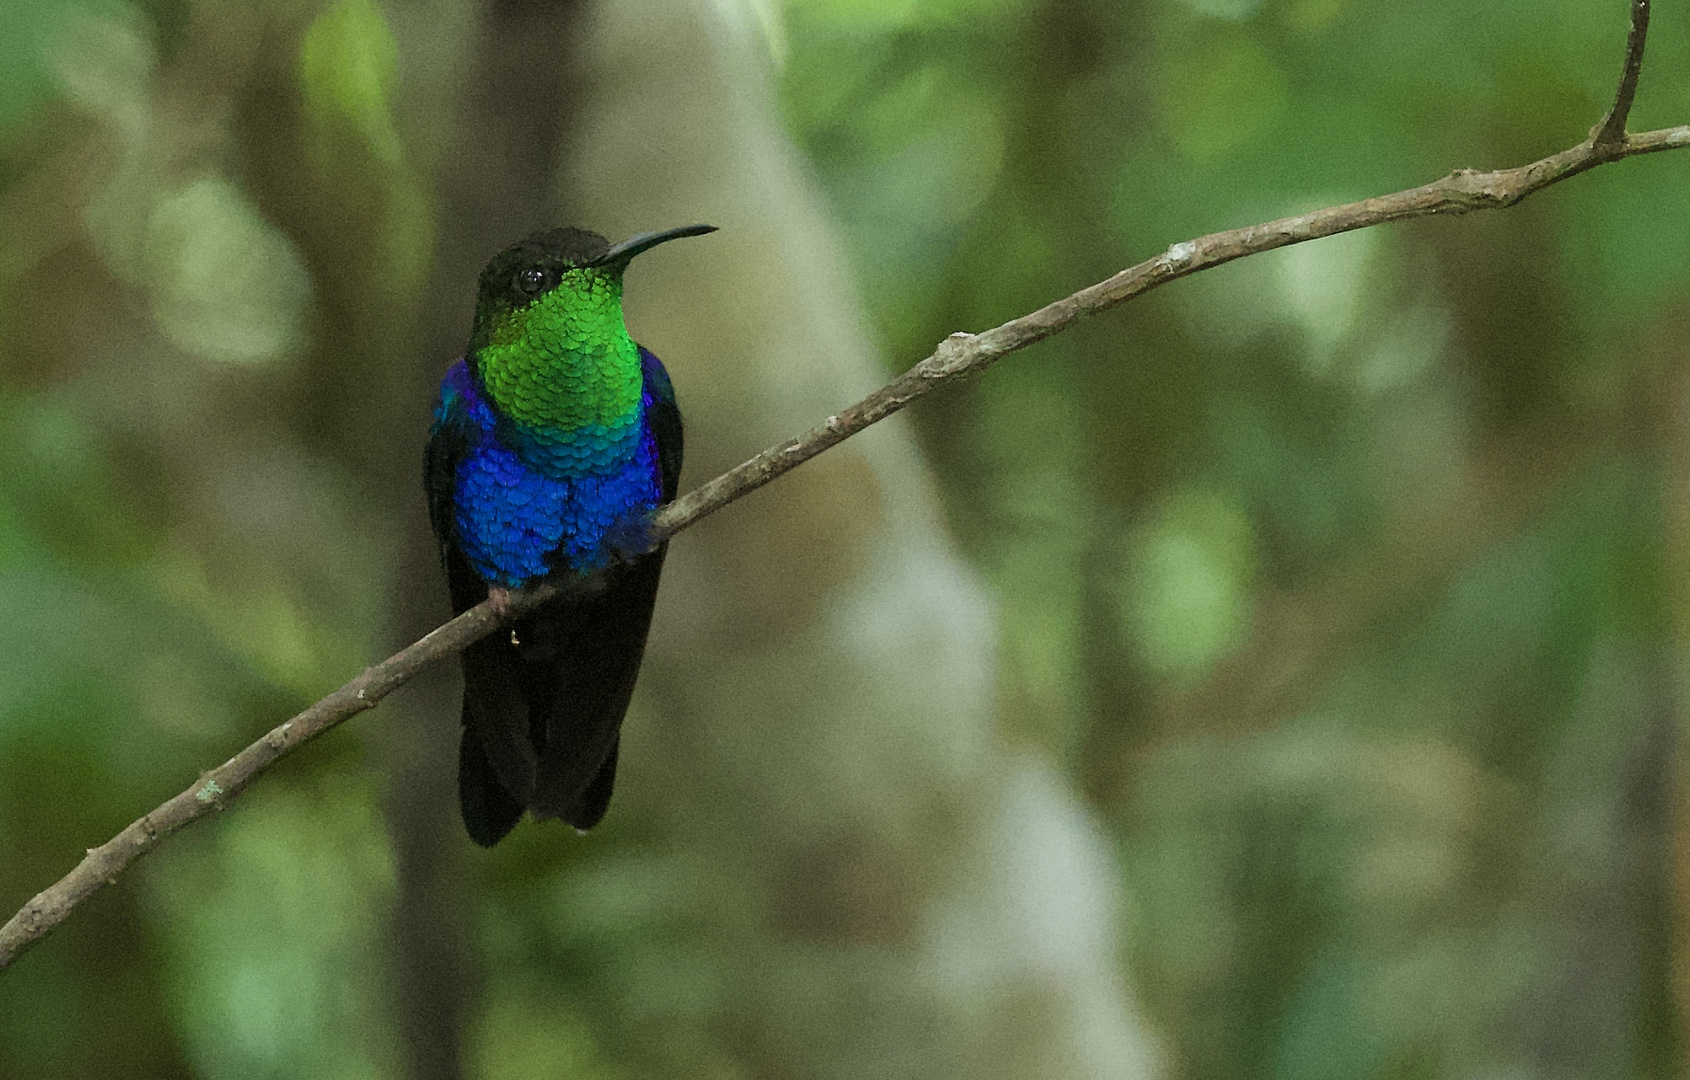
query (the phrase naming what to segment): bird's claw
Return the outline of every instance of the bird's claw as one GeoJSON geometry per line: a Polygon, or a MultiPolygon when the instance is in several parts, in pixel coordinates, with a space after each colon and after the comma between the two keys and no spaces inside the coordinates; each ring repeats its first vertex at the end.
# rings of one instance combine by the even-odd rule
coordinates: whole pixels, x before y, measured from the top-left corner
{"type": "MultiPolygon", "coordinates": [[[[511,624],[515,618],[514,605],[516,591],[511,589],[499,586],[489,586],[488,599],[498,624],[502,626],[511,624]]],[[[513,625],[509,631],[510,642],[513,647],[522,645],[517,631],[513,625]]]]}

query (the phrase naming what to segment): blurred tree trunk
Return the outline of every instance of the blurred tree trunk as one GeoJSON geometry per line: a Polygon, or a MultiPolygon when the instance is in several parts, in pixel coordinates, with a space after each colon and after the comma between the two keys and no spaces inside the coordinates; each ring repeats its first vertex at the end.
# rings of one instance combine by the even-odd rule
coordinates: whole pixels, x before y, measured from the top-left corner
{"type": "MultiPolygon", "coordinates": [[[[453,81],[457,112],[439,174],[438,245],[422,318],[416,382],[405,396],[407,414],[416,420],[397,447],[396,484],[404,499],[398,516],[407,542],[394,615],[393,647],[416,640],[450,615],[419,487],[421,445],[436,380],[467,339],[477,276],[489,255],[514,238],[555,221],[557,154],[570,111],[573,65],[571,41],[580,5],[552,0],[492,0],[469,9],[465,37],[475,42],[462,77],[453,81]]],[[[400,1021],[410,1075],[421,1080],[449,1080],[464,1075],[464,1033],[475,999],[468,933],[474,922],[474,891],[465,882],[471,859],[458,818],[455,783],[459,727],[459,686],[454,663],[431,671],[397,700],[402,714],[388,740],[393,756],[387,811],[399,874],[394,917],[400,1021]]],[[[426,3],[408,13],[418,46],[439,40],[426,3]]]]}
{"type": "MultiPolygon", "coordinates": [[[[701,912],[684,948],[629,975],[631,992],[691,973],[726,989],[694,1006],[697,1020],[750,1075],[1120,1077],[1148,1074],[1153,1055],[1117,972],[1114,868],[1100,836],[1045,761],[1009,753],[993,727],[994,627],[989,602],[946,538],[925,468],[904,425],[893,421],[846,445],[685,534],[674,546],[637,710],[628,730],[621,806],[660,822],[663,877],[701,912]]],[[[627,312],[634,335],[669,363],[688,420],[687,483],[696,483],[851,401],[882,379],[817,196],[771,109],[754,6],[644,1],[596,4],[583,44],[587,62],[565,187],[576,218],[611,236],[703,220],[723,227],[719,235],[666,249],[630,271],[627,312]]]]}
{"type": "MultiPolygon", "coordinates": [[[[1690,725],[1690,609],[1690,371],[1681,367],[1661,393],[1663,405],[1662,440],[1666,446],[1663,497],[1665,512],[1663,547],[1665,583],[1669,592],[1666,600],[1671,620],[1671,650],[1665,662],[1670,674],[1668,686],[1675,699],[1673,740],[1674,754],[1665,768],[1670,832],[1663,857],[1670,948],[1667,958],[1672,996],[1672,1014],[1677,1026],[1670,1038],[1681,1062],[1685,1060],[1684,1048],[1690,1048],[1690,965],[1683,960],[1690,952],[1690,754],[1686,754],[1686,732],[1690,725]]],[[[1683,340],[1676,333],[1670,339],[1683,340]]]]}

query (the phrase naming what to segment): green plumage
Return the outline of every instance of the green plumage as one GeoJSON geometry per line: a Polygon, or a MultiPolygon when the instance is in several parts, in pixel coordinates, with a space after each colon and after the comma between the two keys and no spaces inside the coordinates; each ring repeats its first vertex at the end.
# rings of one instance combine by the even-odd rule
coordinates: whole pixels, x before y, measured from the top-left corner
{"type": "Polygon", "coordinates": [[[626,330],[621,307],[621,271],[592,267],[564,270],[557,288],[522,308],[501,312],[490,322],[487,344],[477,351],[480,375],[488,395],[501,413],[525,427],[562,435],[579,430],[618,430],[636,421],[642,385],[639,351],[626,330]]]}

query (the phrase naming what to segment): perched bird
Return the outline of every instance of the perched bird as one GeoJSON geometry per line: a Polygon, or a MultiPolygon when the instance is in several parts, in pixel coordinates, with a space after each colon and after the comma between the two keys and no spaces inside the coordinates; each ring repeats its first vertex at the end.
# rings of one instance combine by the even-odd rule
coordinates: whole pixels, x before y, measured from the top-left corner
{"type": "Polygon", "coordinates": [[[560,595],[465,650],[459,802],[469,836],[484,847],[498,843],[527,811],[537,819],[560,818],[582,831],[596,825],[606,812],[614,781],[620,728],[639,671],[665,551],[648,532],[654,510],[675,497],[682,459],[682,422],[669,376],[657,358],[631,340],[622,313],[623,276],[631,258],[665,241],[714,231],[712,226],[694,225],[638,235],[614,246],[595,233],[569,227],[536,233],[495,256],[481,275],[472,332],[465,356],[448,369],[441,387],[423,463],[429,509],[456,613],[489,598],[506,605],[513,589],[546,579],[561,587],[560,595]]]}

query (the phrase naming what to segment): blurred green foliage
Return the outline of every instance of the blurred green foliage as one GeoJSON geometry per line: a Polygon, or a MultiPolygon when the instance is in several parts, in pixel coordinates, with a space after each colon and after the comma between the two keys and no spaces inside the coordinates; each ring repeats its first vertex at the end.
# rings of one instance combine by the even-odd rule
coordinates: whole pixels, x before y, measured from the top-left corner
{"type": "MultiPolygon", "coordinates": [[[[1688,226],[1682,164],[1663,159],[1557,190],[1505,217],[1427,223],[1331,239],[1221,268],[1052,340],[918,417],[958,531],[1002,601],[1004,721],[1017,736],[1059,754],[1115,828],[1130,906],[1131,968],[1183,1076],[1665,1075],[1679,1058],[1665,943],[1676,940],[1666,852],[1677,655],[1669,627],[1667,492],[1680,491],[1688,226]]],[[[1515,165],[1577,142],[1609,103],[1624,36],[1624,4],[1382,4],[1335,0],[1153,3],[796,4],[789,7],[782,103],[839,216],[888,357],[907,363],[953,329],[984,329],[1190,236],[1421,183],[1454,167],[1515,165]]],[[[1660,4],[1634,129],[1683,122],[1690,13],[1660,4]]]]}
{"type": "MultiPolygon", "coordinates": [[[[1685,896],[1671,872],[1682,658],[1672,598],[1682,597],[1686,317],[1690,317],[1690,160],[1668,153],[1603,168],[1509,211],[1338,237],[1219,268],[1050,340],[915,416],[955,536],[989,584],[1001,615],[997,681],[1004,738],[1055,760],[1109,831],[1125,896],[1121,972],[1140,995],[1173,1077],[1664,1076],[1679,1069],[1685,896]]],[[[437,234],[436,179],[451,126],[432,96],[462,58],[454,22],[420,3],[16,0],[0,6],[0,736],[0,913],[8,913],[139,813],[382,651],[395,577],[417,425],[399,417],[437,234]]],[[[1475,5],[1457,0],[792,0],[754,5],[787,126],[825,194],[890,371],[953,331],[984,329],[1200,233],[1419,184],[1452,168],[1514,165],[1575,143],[1603,115],[1619,68],[1626,4],[1563,0],[1475,5]]],[[[377,763],[349,730],[266,777],[235,814],[178,837],[0,980],[0,1076],[400,1076],[400,1005],[389,969],[396,874],[377,763]]],[[[656,1076],[681,1060],[698,1077],[820,1075],[698,1017],[773,1015],[808,992],[799,948],[774,944],[724,868],[647,860],[649,821],[610,823],[592,862],[518,832],[470,911],[487,976],[467,1014],[465,1072],[479,1078],[656,1076]],[[781,955],[755,986],[726,957],[781,955]]],[[[1690,10],[1660,3],[1633,129],[1690,121],[1690,10]]],[[[871,958],[857,971],[871,1013],[880,969],[871,958]]]]}

